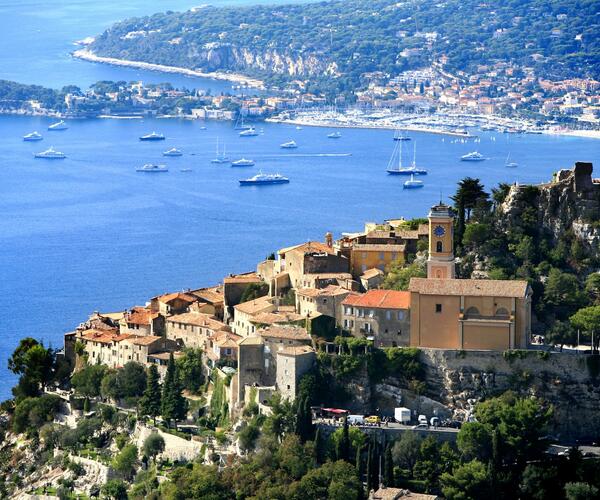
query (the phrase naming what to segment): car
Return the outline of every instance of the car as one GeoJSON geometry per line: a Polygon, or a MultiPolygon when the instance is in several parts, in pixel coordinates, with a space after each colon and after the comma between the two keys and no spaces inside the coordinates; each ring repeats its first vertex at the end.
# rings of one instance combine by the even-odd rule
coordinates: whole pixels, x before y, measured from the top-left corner
{"type": "Polygon", "coordinates": [[[348,424],[351,425],[363,425],[365,422],[365,417],[362,415],[348,415],[348,424]]]}
{"type": "Polygon", "coordinates": [[[379,424],[381,421],[380,417],[378,416],[373,415],[365,418],[364,421],[369,424],[379,424]]]}
{"type": "Polygon", "coordinates": [[[439,427],[440,425],[440,419],[437,417],[431,417],[430,421],[430,425],[434,427],[439,427]]]}
{"type": "Polygon", "coordinates": [[[418,423],[421,424],[428,424],[428,420],[426,416],[421,414],[421,415],[418,416],[418,423]]]}
{"type": "Polygon", "coordinates": [[[411,429],[428,429],[429,427],[430,426],[426,423],[420,423],[411,427],[413,428],[411,429]]]}

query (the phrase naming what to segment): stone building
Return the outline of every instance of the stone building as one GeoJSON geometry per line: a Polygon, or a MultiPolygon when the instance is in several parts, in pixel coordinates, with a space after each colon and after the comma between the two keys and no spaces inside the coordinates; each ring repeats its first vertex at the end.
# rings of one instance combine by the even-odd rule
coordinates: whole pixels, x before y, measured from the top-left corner
{"type": "Polygon", "coordinates": [[[123,314],[123,318],[119,322],[120,333],[128,333],[138,335],[160,335],[164,330],[164,317],[157,312],[145,307],[135,307],[123,314]]]}
{"type": "Polygon", "coordinates": [[[410,341],[410,302],[411,296],[409,292],[390,290],[370,290],[364,294],[357,294],[349,295],[342,303],[341,326],[355,337],[359,337],[373,339],[375,347],[408,346],[410,341]]]}
{"type": "Polygon", "coordinates": [[[447,349],[502,350],[519,348],[523,349],[529,346],[531,330],[531,305],[532,291],[526,281],[510,280],[489,280],[455,279],[453,244],[453,213],[449,207],[441,203],[431,208],[429,215],[429,256],[427,264],[428,278],[412,278],[409,285],[410,297],[410,345],[420,347],[443,348],[447,349]]]}
{"type": "Polygon", "coordinates": [[[230,275],[225,278],[223,284],[224,306],[224,321],[228,323],[233,317],[234,311],[234,307],[241,302],[245,291],[251,286],[258,287],[265,284],[263,296],[268,293],[268,287],[264,282],[262,278],[255,273],[244,273],[246,274],[230,275]]]}
{"type": "Polygon", "coordinates": [[[150,304],[151,310],[158,312],[162,315],[165,316],[187,312],[190,305],[197,301],[197,298],[187,293],[179,292],[166,294],[151,299],[150,304]]]}
{"type": "Polygon", "coordinates": [[[310,346],[304,345],[295,347],[286,347],[277,352],[276,371],[276,387],[284,399],[294,400],[298,393],[298,385],[302,376],[314,367],[316,360],[316,355],[314,349],[310,346]]]}
{"type": "Polygon", "coordinates": [[[188,312],[171,316],[166,319],[166,337],[177,342],[182,346],[190,348],[204,348],[208,337],[213,336],[219,332],[230,332],[231,330],[229,326],[217,320],[212,315],[196,312],[188,312]]]}
{"type": "Polygon", "coordinates": [[[318,314],[334,317],[339,324],[341,317],[343,300],[351,294],[351,290],[342,287],[337,285],[330,285],[324,288],[301,288],[296,291],[296,309],[302,317],[313,317],[318,314]]]}

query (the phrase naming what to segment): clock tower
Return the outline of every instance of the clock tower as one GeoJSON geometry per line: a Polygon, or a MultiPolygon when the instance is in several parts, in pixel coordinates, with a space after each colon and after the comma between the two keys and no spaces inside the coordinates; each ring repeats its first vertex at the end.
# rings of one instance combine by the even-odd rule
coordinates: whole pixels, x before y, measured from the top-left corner
{"type": "Polygon", "coordinates": [[[439,204],[431,208],[428,216],[429,222],[429,255],[427,263],[427,277],[437,279],[455,279],[455,269],[453,249],[453,223],[454,215],[450,207],[440,202],[439,204]]]}

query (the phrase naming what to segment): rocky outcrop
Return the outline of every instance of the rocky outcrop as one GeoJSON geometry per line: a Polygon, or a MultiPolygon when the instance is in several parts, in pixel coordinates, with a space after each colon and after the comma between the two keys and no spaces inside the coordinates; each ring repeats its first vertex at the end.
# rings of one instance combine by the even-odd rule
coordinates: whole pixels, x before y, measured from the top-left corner
{"type": "Polygon", "coordinates": [[[572,232],[584,245],[598,256],[600,255],[600,179],[592,179],[593,167],[591,163],[577,162],[572,170],[560,170],[554,176],[552,182],[535,186],[531,186],[515,184],[511,186],[510,190],[504,202],[500,207],[500,221],[506,230],[522,221],[531,207],[535,207],[538,225],[550,231],[556,241],[567,232],[572,232]]]}

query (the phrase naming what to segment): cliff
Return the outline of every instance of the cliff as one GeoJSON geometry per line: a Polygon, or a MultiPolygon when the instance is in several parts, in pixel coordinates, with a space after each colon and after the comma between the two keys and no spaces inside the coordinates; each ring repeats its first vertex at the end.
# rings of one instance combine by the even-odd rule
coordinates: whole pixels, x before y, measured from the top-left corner
{"type": "Polygon", "coordinates": [[[529,207],[534,207],[536,211],[535,216],[538,227],[550,232],[555,241],[567,232],[572,232],[596,257],[600,257],[600,179],[592,179],[593,167],[592,163],[577,162],[573,169],[558,171],[551,182],[534,187],[516,184],[512,185],[504,202],[499,209],[499,223],[505,231],[520,223],[529,207]]]}

